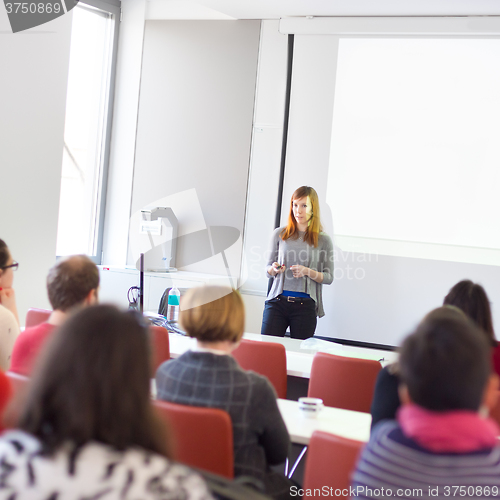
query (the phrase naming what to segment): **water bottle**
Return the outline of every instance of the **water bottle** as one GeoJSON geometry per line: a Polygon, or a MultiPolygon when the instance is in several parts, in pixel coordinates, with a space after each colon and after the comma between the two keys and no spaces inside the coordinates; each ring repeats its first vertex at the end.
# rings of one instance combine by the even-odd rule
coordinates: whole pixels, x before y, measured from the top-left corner
{"type": "Polygon", "coordinates": [[[177,287],[173,286],[170,290],[168,295],[167,316],[167,320],[177,322],[179,313],[180,305],[180,292],[177,287]]]}

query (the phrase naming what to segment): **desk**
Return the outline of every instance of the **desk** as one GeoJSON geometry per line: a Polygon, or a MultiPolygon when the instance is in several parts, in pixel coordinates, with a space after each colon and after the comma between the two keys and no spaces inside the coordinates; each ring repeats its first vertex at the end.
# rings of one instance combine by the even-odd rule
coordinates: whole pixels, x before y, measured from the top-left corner
{"type": "MultiPolygon", "coordinates": [[[[305,349],[301,348],[303,340],[268,336],[250,333],[245,333],[244,338],[250,340],[272,342],[280,343],[285,346],[287,359],[287,375],[309,379],[314,355],[318,351],[313,349],[305,349]]],[[[395,360],[397,355],[395,352],[383,351],[372,349],[360,348],[324,341],[319,341],[322,347],[322,351],[331,353],[336,355],[366,359],[382,360],[383,365],[395,360]]],[[[169,333],[170,345],[170,354],[172,358],[178,357],[183,353],[192,348],[196,342],[195,340],[181,335],[169,333]]]]}
{"type": "Polygon", "coordinates": [[[299,408],[299,403],[296,401],[278,399],[278,406],[289,433],[292,443],[307,445],[314,431],[319,430],[335,434],[346,438],[364,442],[368,441],[370,436],[371,414],[353,411],[329,407],[324,407],[316,418],[312,418],[304,416],[299,408]]]}

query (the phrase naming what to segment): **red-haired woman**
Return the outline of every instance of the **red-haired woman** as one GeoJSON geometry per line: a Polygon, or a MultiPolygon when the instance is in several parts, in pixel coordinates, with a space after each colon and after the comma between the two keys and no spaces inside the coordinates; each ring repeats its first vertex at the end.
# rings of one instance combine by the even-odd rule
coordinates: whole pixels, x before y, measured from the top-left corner
{"type": "Polygon", "coordinates": [[[289,325],[291,338],[305,339],[314,335],[318,316],[324,316],[322,300],[322,284],[332,284],[334,267],[333,260],[333,245],[331,239],[321,228],[318,195],[312,187],[301,186],[292,195],[287,226],[276,229],[272,236],[270,253],[266,269],[268,277],[274,279],[266,301],[261,332],[263,334],[283,337],[289,325]]]}

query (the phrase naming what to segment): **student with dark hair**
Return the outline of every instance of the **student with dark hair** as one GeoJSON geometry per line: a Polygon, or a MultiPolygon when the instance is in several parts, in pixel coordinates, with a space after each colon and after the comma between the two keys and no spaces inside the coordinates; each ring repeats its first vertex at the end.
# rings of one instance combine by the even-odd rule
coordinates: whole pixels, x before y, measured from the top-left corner
{"type": "Polygon", "coordinates": [[[179,322],[188,335],[197,339],[196,347],[177,358],[166,362],[159,367],[156,377],[157,395],[159,399],[187,405],[219,408],[229,413],[233,427],[234,453],[234,476],[251,476],[263,482],[267,493],[276,498],[289,498],[291,482],[284,475],[270,470],[270,465],[284,463],[288,453],[290,442],[287,430],[278,408],[276,394],[272,386],[266,378],[251,371],[244,371],[230,354],[242,338],[244,326],[244,306],[240,294],[231,288],[218,286],[205,286],[191,289],[182,297],[179,322]]]}
{"type": "MultiPolygon", "coordinates": [[[[478,331],[487,338],[492,350],[492,365],[495,372],[500,375],[500,348],[495,337],[489,299],[483,287],[469,280],[462,280],[453,286],[444,299],[443,305],[452,306],[459,309],[479,327],[478,331]]],[[[385,367],[378,374],[371,407],[372,423],[372,428],[381,420],[395,418],[396,412],[400,405],[400,401],[397,388],[399,383],[398,364],[396,363],[385,367]]]]}
{"type": "Polygon", "coordinates": [[[19,333],[19,322],[15,294],[13,286],[14,272],[18,267],[18,263],[14,261],[5,242],[0,239],[0,369],[5,371],[9,369],[12,350],[16,339],[19,333]]]}
{"type": "Polygon", "coordinates": [[[443,304],[448,305],[453,305],[459,308],[470,318],[474,321],[474,322],[487,337],[492,349],[492,358],[493,368],[496,373],[500,375],[500,348],[496,340],[495,335],[489,298],[484,289],[480,284],[474,283],[470,280],[462,280],[453,286],[445,298],[443,304]]]}
{"type": "Polygon", "coordinates": [[[85,255],[75,255],[62,260],[50,269],[47,279],[47,292],[53,310],[47,322],[24,330],[16,340],[12,354],[10,370],[20,374],[27,375],[31,373],[35,359],[44,343],[52,334],[56,328],[64,323],[70,313],[79,308],[95,304],[98,298],[99,276],[99,270],[93,261],[85,255]]]}
{"type": "Polygon", "coordinates": [[[171,498],[180,499],[211,499],[203,480],[188,469],[170,462],[166,435],[153,410],[150,400],[150,363],[147,330],[136,314],[121,311],[111,306],[94,306],[78,312],[66,321],[51,338],[37,363],[24,405],[21,409],[17,430],[5,433],[0,439],[0,470],[2,498],[73,499],[77,498],[118,500],[124,498],[147,500],[171,498]]]}
{"type": "Polygon", "coordinates": [[[495,422],[480,415],[480,407],[493,405],[498,393],[498,376],[491,371],[490,346],[486,338],[471,321],[454,308],[441,307],[428,314],[413,333],[403,341],[399,362],[401,382],[400,393],[403,404],[398,413],[397,421],[389,421],[377,426],[362,453],[353,477],[354,498],[373,498],[401,496],[397,491],[404,491],[404,498],[440,497],[453,496],[454,487],[469,497],[484,497],[493,495],[492,487],[500,494],[500,447],[498,443],[499,430],[495,422]]]}

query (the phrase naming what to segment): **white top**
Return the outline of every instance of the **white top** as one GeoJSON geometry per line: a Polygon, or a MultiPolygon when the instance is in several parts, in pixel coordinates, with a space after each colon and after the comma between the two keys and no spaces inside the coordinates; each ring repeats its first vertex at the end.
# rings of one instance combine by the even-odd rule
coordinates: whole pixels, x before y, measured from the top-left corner
{"type": "Polygon", "coordinates": [[[12,312],[0,304],[0,369],[7,371],[10,365],[10,359],[15,341],[20,331],[16,318],[12,312]]]}
{"type": "Polygon", "coordinates": [[[93,442],[85,445],[73,460],[67,449],[61,449],[52,457],[40,456],[40,442],[34,437],[22,431],[9,431],[0,437],[0,476],[2,480],[0,499],[15,498],[26,500],[54,499],[61,500],[93,499],[106,500],[163,500],[167,499],[188,500],[213,500],[201,477],[184,466],[170,462],[166,458],[139,448],[119,452],[104,444],[93,442]]]}

